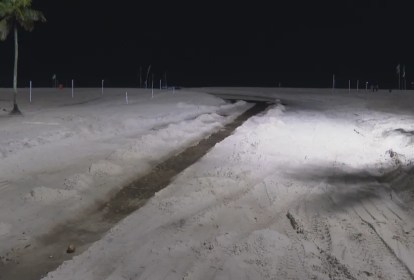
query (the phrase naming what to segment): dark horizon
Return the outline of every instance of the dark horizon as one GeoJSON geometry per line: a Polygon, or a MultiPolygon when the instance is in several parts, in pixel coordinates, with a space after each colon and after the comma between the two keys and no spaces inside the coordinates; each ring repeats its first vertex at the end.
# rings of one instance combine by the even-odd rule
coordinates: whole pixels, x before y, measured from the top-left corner
{"type": "MultiPolygon", "coordinates": [[[[141,66],[144,73],[150,64],[157,82],[166,72],[168,85],[183,86],[263,86],[310,87],[331,87],[333,73],[336,77],[338,87],[346,88],[350,78],[354,88],[358,78],[361,85],[367,81],[379,84],[380,88],[396,88],[398,84],[396,69],[397,64],[406,65],[407,88],[414,77],[413,43],[410,37],[410,20],[413,4],[377,0],[357,1],[320,1],[312,3],[308,1],[268,5],[239,3],[235,4],[195,3],[188,4],[123,2],[116,5],[96,1],[58,2],[50,0],[34,0],[33,7],[43,11],[48,21],[37,24],[33,32],[20,31],[19,86],[27,86],[29,80],[33,80],[35,86],[51,86],[54,73],[65,87],[73,78],[78,86],[99,87],[103,78],[108,86],[139,86],[138,72],[141,66]]],[[[12,86],[13,48],[13,39],[11,35],[5,42],[0,42],[0,87],[12,86]]]]}

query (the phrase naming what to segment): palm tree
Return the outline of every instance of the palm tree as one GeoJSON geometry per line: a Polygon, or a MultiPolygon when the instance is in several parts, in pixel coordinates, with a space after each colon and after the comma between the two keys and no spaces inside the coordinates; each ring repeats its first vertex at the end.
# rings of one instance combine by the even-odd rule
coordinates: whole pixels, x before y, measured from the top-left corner
{"type": "Polygon", "coordinates": [[[28,31],[32,31],[34,27],[34,23],[37,21],[46,21],[46,20],[42,12],[35,10],[31,8],[32,0],[1,0],[0,5],[0,39],[4,41],[8,36],[8,35],[12,29],[14,32],[15,55],[14,64],[13,89],[14,89],[13,100],[13,108],[10,114],[21,114],[21,113],[17,105],[17,77],[18,55],[18,28],[19,26],[28,31]]]}

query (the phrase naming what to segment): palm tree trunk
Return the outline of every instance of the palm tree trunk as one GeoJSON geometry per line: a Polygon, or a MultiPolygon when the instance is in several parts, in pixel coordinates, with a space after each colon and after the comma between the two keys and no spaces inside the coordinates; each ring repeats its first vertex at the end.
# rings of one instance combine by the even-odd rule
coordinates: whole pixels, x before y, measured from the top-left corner
{"type": "Polygon", "coordinates": [[[17,25],[15,25],[14,28],[15,49],[14,69],[13,84],[13,91],[14,89],[13,98],[13,108],[10,114],[21,114],[17,104],[17,77],[18,57],[18,32],[17,25]]]}

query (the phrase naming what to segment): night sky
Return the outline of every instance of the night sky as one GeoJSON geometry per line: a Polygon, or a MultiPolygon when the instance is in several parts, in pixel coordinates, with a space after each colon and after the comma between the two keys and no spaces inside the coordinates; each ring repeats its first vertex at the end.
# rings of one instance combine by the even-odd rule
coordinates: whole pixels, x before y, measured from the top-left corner
{"type": "MultiPolygon", "coordinates": [[[[208,1],[192,1],[187,3],[180,1],[79,1],[33,0],[33,7],[43,11],[48,21],[36,25],[34,32],[20,32],[19,86],[24,86],[32,79],[35,86],[48,86],[52,84],[51,77],[55,72],[60,81],[67,85],[73,77],[79,86],[100,86],[101,79],[105,79],[108,86],[139,86],[138,74],[141,65],[144,72],[150,63],[157,81],[166,71],[168,84],[179,86],[277,86],[279,82],[284,86],[301,87],[331,87],[332,73],[336,74],[338,86],[348,87],[348,79],[366,81],[377,81],[382,88],[397,87],[396,67],[398,63],[405,64],[408,81],[414,78],[414,36],[412,20],[414,11],[412,1],[359,0],[347,1],[270,1],[266,4],[255,1],[220,2],[208,1]]],[[[12,86],[13,38],[9,37],[7,41],[0,43],[0,87],[12,86]]]]}

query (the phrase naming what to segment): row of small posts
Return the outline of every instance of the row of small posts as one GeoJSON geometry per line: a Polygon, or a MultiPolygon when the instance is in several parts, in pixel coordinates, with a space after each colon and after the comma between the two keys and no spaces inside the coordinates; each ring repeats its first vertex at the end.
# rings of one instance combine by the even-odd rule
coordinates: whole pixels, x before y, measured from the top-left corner
{"type": "MultiPolygon", "coordinates": [[[[29,98],[30,104],[32,101],[32,81],[30,81],[29,84],[29,98]]],[[[72,78],[71,83],[71,97],[74,98],[74,81],[72,78]]],[[[102,80],[101,83],[101,95],[105,94],[104,93],[104,80],[102,80]]],[[[154,96],[154,89],[153,82],[152,80],[151,93],[151,98],[155,97],[154,96]]],[[[126,100],[126,104],[128,104],[128,96],[127,91],[125,95],[126,100]]],[[[162,83],[160,79],[160,91],[162,88],[162,83]]],[[[173,95],[175,92],[175,87],[173,87],[173,95]]]]}
{"type": "MultiPolygon", "coordinates": [[[[335,88],[335,75],[333,75],[332,90],[333,92],[335,88]]],[[[349,94],[351,91],[351,80],[349,80],[348,87],[349,94]]],[[[368,84],[370,83],[366,82],[365,85],[365,91],[368,91],[368,84]]],[[[357,80],[357,85],[356,87],[358,93],[359,91],[359,80],[357,80]]]]}

